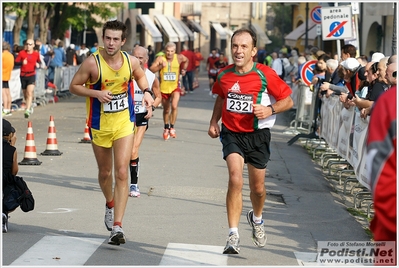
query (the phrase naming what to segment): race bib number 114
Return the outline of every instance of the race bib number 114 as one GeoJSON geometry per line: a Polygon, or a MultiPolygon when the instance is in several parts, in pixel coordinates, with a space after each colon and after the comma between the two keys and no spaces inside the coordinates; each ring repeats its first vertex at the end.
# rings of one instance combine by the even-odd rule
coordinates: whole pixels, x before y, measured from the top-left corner
{"type": "Polygon", "coordinates": [[[129,107],[127,99],[127,93],[125,92],[126,93],[116,94],[118,95],[113,95],[113,99],[110,102],[106,103],[103,104],[104,112],[105,113],[111,113],[120,112],[128,108],[129,107]]]}

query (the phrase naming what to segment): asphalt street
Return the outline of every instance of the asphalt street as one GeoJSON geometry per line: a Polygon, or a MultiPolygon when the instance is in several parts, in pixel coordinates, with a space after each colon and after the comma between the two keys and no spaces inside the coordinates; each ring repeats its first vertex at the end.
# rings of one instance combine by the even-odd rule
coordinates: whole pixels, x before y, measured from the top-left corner
{"type": "Polygon", "coordinates": [[[25,119],[22,111],[17,111],[8,119],[17,130],[18,162],[24,158],[28,121],[32,122],[37,157],[42,165],[19,165],[19,173],[27,182],[36,200],[35,210],[24,214],[19,208],[10,215],[8,233],[2,234],[2,265],[27,266],[149,266],[169,265],[182,266],[284,266],[313,265],[311,258],[316,251],[318,241],[366,241],[370,240],[363,228],[334,196],[332,187],[323,176],[319,166],[313,162],[307,151],[299,143],[288,147],[287,142],[292,136],[282,134],[289,125],[287,114],[278,114],[276,125],[272,130],[271,159],[268,165],[266,178],[267,198],[263,215],[268,239],[265,248],[256,248],[251,241],[251,230],[246,220],[246,212],[251,209],[247,175],[245,171],[243,211],[239,228],[241,251],[239,255],[222,255],[228,231],[225,202],[227,187],[227,169],[221,153],[221,142],[217,139],[211,139],[207,134],[214,101],[207,91],[208,85],[206,74],[201,74],[200,87],[180,99],[178,119],[176,124],[177,138],[164,141],[162,137],[163,126],[161,109],[156,109],[140,149],[140,168],[139,185],[142,194],[140,198],[129,198],[123,225],[127,238],[127,243],[120,246],[107,245],[109,234],[104,225],[104,198],[97,182],[97,167],[90,144],[78,142],[84,137],[85,121],[85,98],[74,96],[60,100],[59,103],[36,107],[31,118],[25,119]],[[63,153],[59,156],[45,156],[40,154],[45,151],[50,116],[54,117],[58,150],[63,153]]]}

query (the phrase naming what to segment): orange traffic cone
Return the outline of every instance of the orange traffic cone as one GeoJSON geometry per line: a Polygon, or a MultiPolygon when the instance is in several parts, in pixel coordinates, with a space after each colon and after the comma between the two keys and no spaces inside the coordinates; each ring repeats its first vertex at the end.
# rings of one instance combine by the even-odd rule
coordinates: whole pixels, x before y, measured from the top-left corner
{"type": "Polygon", "coordinates": [[[43,155],[48,155],[55,156],[63,154],[58,149],[56,134],[55,123],[54,125],[54,120],[53,116],[50,116],[50,120],[48,130],[48,136],[46,146],[46,150],[40,154],[43,155]]]}
{"type": "Polygon", "coordinates": [[[30,120],[28,123],[28,129],[26,137],[25,150],[24,159],[18,164],[23,165],[39,165],[43,162],[41,162],[37,159],[36,148],[34,140],[34,136],[32,128],[32,124],[30,120]]]}
{"type": "Polygon", "coordinates": [[[84,137],[85,138],[81,139],[80,143],[91,143],[91,138],[89,132],[89,128],[87,124],[87,120],[86,119],[86,124],[84,132],[84,137]]]}

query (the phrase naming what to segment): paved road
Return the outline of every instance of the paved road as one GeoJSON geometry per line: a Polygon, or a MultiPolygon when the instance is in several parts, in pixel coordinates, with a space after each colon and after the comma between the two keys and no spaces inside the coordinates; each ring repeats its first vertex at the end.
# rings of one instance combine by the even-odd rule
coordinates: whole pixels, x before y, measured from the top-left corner
{"type": "MultiPolygon", "coordinates": [[[[228,230],[225,203],[227,184],[227,170],[221,154],[221,145],[218,139],[209,139],[207,132],[212,111],[214,99],[208,95],[206,75],[202,75],[200,82],[201,86],[192,93],[181,98],[176,128],[178,137],[164,142],[162,138],[162,110],[156,109],[140,151],[141,166],[139,184],[142,194],[140,198],[129,198],[123,225],[128,240],[126,244],[118,247],[107,244],[109,233],[104,226],[104,199],[97,182],[97,168],[90,144],[78,143],[84,136],[85,120],[84,98],[74,97],[41,107],[37,107],[31,119],[37,155],[42,164],[37,166],[19,166],[19,174],[25,178],[35,197],[36,205],[34,212],[24,213],[18,209],[10,215],[9,232],[3,235],[3,265],[51,266],[72,265],[102,266],[143,265],[149,266],[168,265],[216,265],[220,266],[235,265],[263,266],[272,265],[313,265],[312,261],[307,258],[316,252],[317,241],[364,241],[369,239],[362,227],[331,194],[332,188],[323,177],[318,165],[314,164],[305,149],[297,144],[288,147],[286,142],[292,137],[282,134],[289,124],[286,115],[280,114],[272,132],[271,157],[267,172],[266,183],[268,193],[264,215],[268,241],[266,247],[261,249],[255,247],[250,238],[251,230],[246,221],[246,213],[250,208],[248,184],[246,179],[243,192],[244,204],[240,225],[241,254],[228,256],[221,254],[228,230]],[[58,148],[63,154],[59,156],[43,156],[39,154],[46,149],[47,131],[51,114],[54,118],[58,148]]],[[[18,136],[17,146],[19,162],[23,158],[28,119],[23,119],[23,112],[16,112],[9,120],[17,130],[18,136]]]]}

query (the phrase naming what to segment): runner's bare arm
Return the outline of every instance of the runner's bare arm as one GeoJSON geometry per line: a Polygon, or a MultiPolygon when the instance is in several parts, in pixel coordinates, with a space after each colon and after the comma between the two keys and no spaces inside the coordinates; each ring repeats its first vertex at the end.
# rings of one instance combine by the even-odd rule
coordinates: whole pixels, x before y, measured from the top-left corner
{"type": "Polygon", "coordinates": [[[98,70],[96,62],[93,56],[86,59],[81,65],[78,70],[75,74],[70,84],[70,88],[69,89],[71,93],[76,95],[81,96],[96,98],[102,103],[108,102],[112,100],[112,93],[108,90],[94,90],[86,88],[84,85],[87,81],[93,81],[97,80],[98,76],[98,70]]]}
{"type": "Polygon", "coordinates": [[[154,73],[156,73],[160,71],[164,66],[164,64],[163,57],[159,56],[158,56],[150,67],[149,69],[154,73]]]}
{"type": "Polygon", "coordinates": [[[179,64],[184,70],[188,70],[187,69],[189,63],[189,59],[185,56],[181,54],[178,55],[179,64]],[[183,62],[183,66],[182,64],[183,62]]]}
{"type": "MultiPolygon", "coordinates": [[[[140,66],[139,60],[135,57],[131,56],[132,74],[136,82],[140,89],[144,91],[149,89],[149,85],[147,79],[143,70],[140,66]]],[[[154,100],[149,92],[145,92],[143,98],[143,106],[144,106],[148,109],[152,109],[152,107],[154,100]]]]}
{"type": "MultiPolygon", "coordinates": [[[[293,102],[292,98],[289,96],[285,98],[280,100],[273,104],[272,105],[275,114],[283,112],[288,110],[293,107],[293,102]]],[[[254,110],[254,115],[259,119],[264,119],[272,115],[273,111],[271,107],[258,104],[254,104],[253,106],[254,110]]]]}
{"type": "Polygon", "coordinates": [[[212,138],[217,138],[220,134],[220,127],[218,123],[221,118],[222,114],[222,110],[224,99],[219,96],[216,97],[218,98],[216,98],[213,111],[208,132],[208,135],[212,138]]]}
{"type": "Polygon", "coordinates": [[[160,84],[158,78],[155,77],[155,79],[152,86],[152,90],[154,94],[155,98],[154,101],[153,106],[157,107],[161,102],[162,101],[162,97],[160,89],[160,84]]]}

